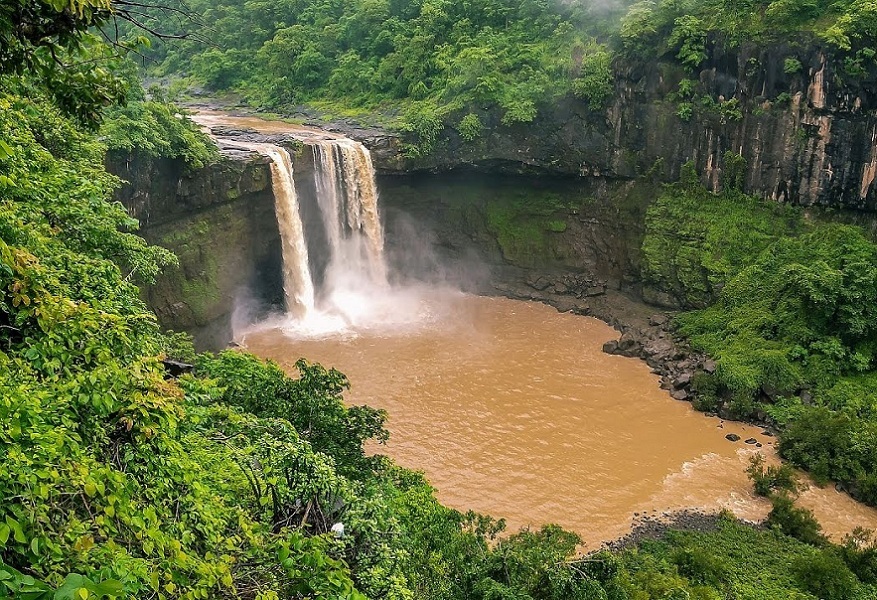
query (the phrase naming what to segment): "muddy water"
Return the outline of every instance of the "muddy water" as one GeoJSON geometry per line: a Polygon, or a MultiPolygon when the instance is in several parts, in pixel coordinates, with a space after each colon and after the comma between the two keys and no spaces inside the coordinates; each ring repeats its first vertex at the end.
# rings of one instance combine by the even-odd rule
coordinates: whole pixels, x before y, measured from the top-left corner
{"type": "Polygon", "coordinates": [[[191,119],[203,127],[208,128],[220,126],[231,127],[239,129],[251,129],[264,134],[288,134],[305,139],[333,139],[341,137],[324,130],[279,120],[273,121],[251,116],[236,116],[226,112],[206,109],[198,109],[196,114],[190,115],[191,119]]]}
{"type": "MultiPolygon", "coordinates": [[[[325,339],[298,340],[270,327],[247,335],[244,344],[258,355],[274,359],[289,371],[300,355],[346,372],[353,386],[345,398],[352,404],[364,403],[389,410],[390,443],[382,450],[407,467],[424,470],[444,503],[462,510],[471,509],[507,518],[512,528],[553,522],[578,532],[592,546],[626,533],[635,513],[662,512],[685,508],[729,509],[745,519],[763,519],[768,509],[767,502],[752,495],[743,469],[755,448],[724,439],[729,432],[759,440],[768,456],[774,457],[773,439],[761,434],[760,428],[721,421],[695,412],[688,403],[672,400],[643,362],[601,353],[602,344],[618,334],[598,320],[559,313],[542,304],[460,295],[439,302],[434,295],[422,308],[432,324],[395,331],[375,331],[325,339]]],[[[837,537],[857,525],[877,527],[877,513],[830,489],[811,488],[801,500],[815,511],[827,530],[837,537]]]]}

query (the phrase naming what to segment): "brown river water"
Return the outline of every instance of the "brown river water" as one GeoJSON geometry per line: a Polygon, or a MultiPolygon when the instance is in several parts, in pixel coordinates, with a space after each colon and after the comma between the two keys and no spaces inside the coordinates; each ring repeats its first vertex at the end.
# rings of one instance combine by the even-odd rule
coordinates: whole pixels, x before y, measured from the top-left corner
{"type": "MultiPolygon", "coordinates": [[[[764,519],[769,509],[767,501],[754,496],[744,470],[752,453],[760,451],[775,461],[774,439],[762,434],[760,428],[707,417],[660,389],[658,378],[639,360],[603,354],[601,345],[619,334],[596,319],[555,312],[553,308],[535,303],[433,291],[410,298],[419,316],[392,326],[376,326],[324,337],[299,334],[279,322],[259,326],[242,337],[245,347],[258,355],[273,359],[291,373],[299,356],[341,370],[352,382],[345,401],[387,409],[391,442],[371,450],[388,454],[403,466],[424,471],[443,503],[461,510],[471,509],[507,519],[510,529],[556,523],[580,534],[590,548],[627,533],[636,513],[651,515],[688,508],[716,511],[726,508],[748,520],[764,519]],[[764,443],[761,449],[724,439],[729,432],[764,443]]],[[[826,531],[837,539],[857,525],[877,528],[877,512],[832,489],[813,486],[802,494],[801,504],[814,510],[826,531]]]]}

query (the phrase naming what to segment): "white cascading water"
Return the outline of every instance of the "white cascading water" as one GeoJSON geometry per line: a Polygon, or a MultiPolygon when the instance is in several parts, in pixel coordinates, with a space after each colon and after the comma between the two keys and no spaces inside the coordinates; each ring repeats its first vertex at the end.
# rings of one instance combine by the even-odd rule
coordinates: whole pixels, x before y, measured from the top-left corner
{"type": "Polygon", "coordinates": [[[291,157],[284,148],[271,144],[223,140],[227,144],[255,151],[270,158],[277,219],[281,236],[286,315],[282,320],[272,319],[262,323],[262,327],[281,327],[286,334],[304,338],[357,335],[361,331],[406,331],[430,323],[436,315],[427,300],[436,298],[434,289],[427,294],[417,286],[389,286],[374,170],[368,150],[361,143],[345,138],[328,140],[307,140],[314,154],[314,172],[317,201],[326,235],[329,256],[322,287],[316,292],[308,260],[307,240],[294,183],[291,157]]]}
{"type": "Polygon", "coordinates": [[[315,142],[312,146],[314,158],[317,197],[330,248],[331,257],[328,273],[331,285],[344,284],[337,278],[366,277],[374,286],[387,283],[386,267],[383,252],[383,236],[378,210],[378,196],[371,159],[368,150],[360,143],[346,138],[315,142]]]}
{"type": "Polygon", "coordinates": [[[277,218],[282,246],[283,280],[284,293],[287,312],[297,319],[308,320],[314,312],[315,306],[315,295],[313,281],[310,270],[304,228],[299,209],[299,204],[294,181],[292,161],[288,151],[280,146],[264,143],[254,143],[225,140],[227,144],[257,152],[271,159],[272,184],[275,200],[275,211],[277,218]]]}

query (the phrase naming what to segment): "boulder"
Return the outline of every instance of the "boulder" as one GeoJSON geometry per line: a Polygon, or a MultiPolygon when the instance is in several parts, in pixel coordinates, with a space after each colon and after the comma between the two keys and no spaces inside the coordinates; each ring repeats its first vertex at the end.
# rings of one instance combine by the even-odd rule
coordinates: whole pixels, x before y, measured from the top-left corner
{"type": "Polygon", "coordinates": [[[166,359],[161,361],[168,375],[175,378],[187,373],[191,373],[194,369],[194,365],[179,361],[168,359],[166,359]]]}
{"type": "Polygon", "coordinates": [[[538,291],[543,291],[549,287],[551,283],[546,277],[540,277],[534,280],[528,280],[527,283],[529,286],[538,291]]]}
{"type": "Polygon", "coordinates": [[[753,438],[747,438],[749,439],[745,440],[745,443],[751,445],[758,444],[758,443],[757,439],[753,438]]]}
{"type": "Polygon", "coordinates": [[[683,401],[688,399],[689,395],[687,391],[678,389],[671,393],[671,397],[677,400],[683,401]]]}
{"type": "Polygon", "coordinates": [[[664,339],[659,339],[649,343],[643,348],[646,355],[653,357],[659,360],[666,360],[672,358],[676,353],[676,348],[672,341],[664,339]]]}
{"type": "Polygon", "coordinates": [[[703,364],[703,370],[707,373],[712,374],[716,372],[717,366],[716,362],[711,359],[706,359],[703,364]]]}
{"type": "Polygon", "coordinates": [[[684,372],[677,377],[674,381],[674,388],[679,389],[689,386],[692,376],[691,372],[684,372]]]}
{"type": "Polygon", "coordinates": [[[736,442],[740,440],[740,436],[736,434],[730,433],[725,436],[726,439],[732,442],[736,442]]]}
{"type": "Polygon", "coordinates": [[[617,354],[630,357],[639,357],[643,349],[642,342],[640,336],[632,331],[629,331],[624,333],[618,341],[617,354]]]}
{"type": "Polygon", "coordinates": [[[660,314],[654,314],[649,319],[649,324],[653,326],[662,326],[668,323],[669,319],[668,315],[660,314]]]}

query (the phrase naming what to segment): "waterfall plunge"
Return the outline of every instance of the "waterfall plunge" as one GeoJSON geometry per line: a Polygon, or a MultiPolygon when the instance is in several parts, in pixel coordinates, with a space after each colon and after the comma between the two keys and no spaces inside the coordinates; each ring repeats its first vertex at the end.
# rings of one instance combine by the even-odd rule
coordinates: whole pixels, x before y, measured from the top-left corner
{"type": "Polygon", "coordinates": [[[383,253],[383,237],[378,210],[378,196],[371,159],[367,149],[360,143],[347,139],[338,139],[317,142],[312,145],[314,160],[317,197],[330,249],[330,261],[328,271],[328,282],[331,288],[349,287],[347,282],[359,280],[372,286],[385,286],[387,282],[386,268],[383,253]]]}
{"type": "Polygon", "coordinates": [[[435,311],[426,300],[435,296],[434,290],[427,293],[415,286],[392,286],[388,283],[383,234],[378,208],[378,195],[372,162],[368,150],[361,144],[350,139],[341,138],[328,140],[308,140],[314,159],[314,183],[317,205],[325,234],[327,257],[325,275],[316,291],[308,260],[307,234],[313,223],[303,224],[293,179],[292,162],[286,149],[271,144],[249,143],[226,140],[229,144],[259,152],[271,159],[276,212],[283,248],[282,254],[287,315],[281,319],[270,319],[261,326],[280,326],[287,335],[304,338],[357,335],[362,331],[407,331],[433,321],[435,311]]]}
{"type": "Polygon", "coordinates": [[[314,313],[315,305],[315,294],[313,281],[309,266],[308,253],[303,223],[300,214],[298,198],[294,182],[292,161],[289,153],[286,149],[276,145],[264,143],[254,143],[225,140],[227,144],[257,152],[271,159],[272,186],[275,199],[275,211],[278,223],[281,243],[283,270],[283,286],[287,312],[297,319],[307,320],[314,313]]]}

